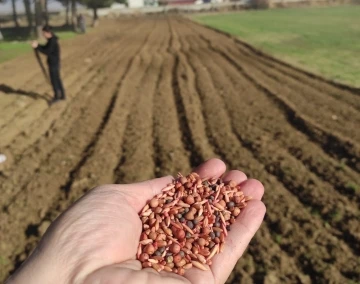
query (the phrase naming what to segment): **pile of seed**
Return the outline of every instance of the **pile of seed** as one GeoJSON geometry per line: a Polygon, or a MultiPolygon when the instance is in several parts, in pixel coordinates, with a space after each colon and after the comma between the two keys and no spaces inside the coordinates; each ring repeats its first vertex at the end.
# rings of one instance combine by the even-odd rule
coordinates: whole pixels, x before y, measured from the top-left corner
{"type": "Polygon", "coordinates": [[[177,178],[150,201],[139,214],[142,222],[142,232],[137,253],[137,258],[142,264],[143,268],[151,267],[159,272],[163,270],[183,275],[186,269],[196,267],[202,270],[208,270],[208,265],[212,265],[212,258],[223,250],[225,238],[230,230],[230,225],[234,223],[236,218],[247,204],[251,197],[244,195],[239,186],[233,181],[225,183],[220,179],[201,179],[198,174],[192,173],[185,177],[179,173],[177,178]]]}

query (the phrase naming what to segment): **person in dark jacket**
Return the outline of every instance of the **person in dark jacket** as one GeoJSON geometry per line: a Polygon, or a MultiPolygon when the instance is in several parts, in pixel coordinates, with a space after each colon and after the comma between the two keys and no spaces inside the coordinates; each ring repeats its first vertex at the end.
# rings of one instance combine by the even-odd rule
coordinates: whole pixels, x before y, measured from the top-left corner
{"type": "Polygon", "coordinates": [[[44,45],[39,45],[37,41],[32,41],[32,47],[47,56],[47,61],[49,69],[49,73],[51,82],[54,92],[54,98],[51,103],[59,102],[57,101],[61,100],[65,100],[65,93],[60,75],[60,47],[58,42],[58,38],[56,36],[52,31],[51,26],[44,26],[42,30],[43,32],[43,36],[47,39],[47,43],[44,45]]]}

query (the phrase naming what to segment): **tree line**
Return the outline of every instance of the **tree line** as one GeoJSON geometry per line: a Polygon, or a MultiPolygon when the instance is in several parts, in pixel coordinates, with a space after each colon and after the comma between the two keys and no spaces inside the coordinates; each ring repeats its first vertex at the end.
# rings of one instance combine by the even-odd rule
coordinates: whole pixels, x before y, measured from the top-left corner
{"type": "MultiPolygon", "coordinates": [[[[20,27],[16,5],[16,1],[22,1],[25,8],[25,12],[27,20],[27,25],[30,31],[34,31],[39,36],[41,28],[44,24],[48,24],[49,17],[48,10],[48,2],[52,0],[1,0],[0,3],[11,2],[12,6],[12,16],[15,27],[20,27]]],[[[95,24],[98,18],[97,9],[111,6],[115,2],[124,3],[124,0],[53,0],[59,2],[66,8],[65,21],[66,25],[72,25],[73,29],[76,29],[77,8],[77,4],[81,4],[93,10],[93,20],[95,24]]]]}

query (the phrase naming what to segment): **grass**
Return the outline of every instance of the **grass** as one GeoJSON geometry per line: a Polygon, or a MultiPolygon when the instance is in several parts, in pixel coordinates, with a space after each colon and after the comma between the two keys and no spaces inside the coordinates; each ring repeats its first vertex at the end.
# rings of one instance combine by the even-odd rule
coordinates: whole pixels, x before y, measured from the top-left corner
{"type": "MultiPolygon", "coordinates": [[[[30,39],[32,38],[26,38],[28,39],[24,39],[21,41],[6,41],[0,42],[0,63],[10,60],[16,57],[21,55],[32,51],[32,49],[29,43],[30,39]]],[[[76,36],[76,33],[71,31],[61,31],[56,33],[57,36],[62,40],[64,40],[72,38],[76,36]]]]}
{"type": "Polygon", "coordinates": [[[301,8],[245,11],[237,13],[208,15],[199,15],[194,18],[199,22],[232,34],[267,52],[298,66],[304,67],[309,70],[322,74],[331,79],[351,84],[356,86],[360,86],[360,46],[360,26],[359,22],[360,16],[360,6],[352,6],[301,8]]]}

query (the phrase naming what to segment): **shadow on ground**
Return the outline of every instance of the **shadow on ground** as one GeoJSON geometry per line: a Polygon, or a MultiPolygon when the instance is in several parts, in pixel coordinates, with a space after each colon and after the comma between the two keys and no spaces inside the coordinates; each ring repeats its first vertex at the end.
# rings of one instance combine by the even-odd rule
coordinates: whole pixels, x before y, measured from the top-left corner
{"type": "Polygon", "coordinates": [[[47,95],[43,95],[33,92],[26,91],[21,89],[15,89],[11,87],[4,84],[0,84],[0,91],[6,94],[19,95],[23,96],[27,96],[33,99],[42,99],[46,101],[47,102],[49,102],[51,98],[47,95]]]}

